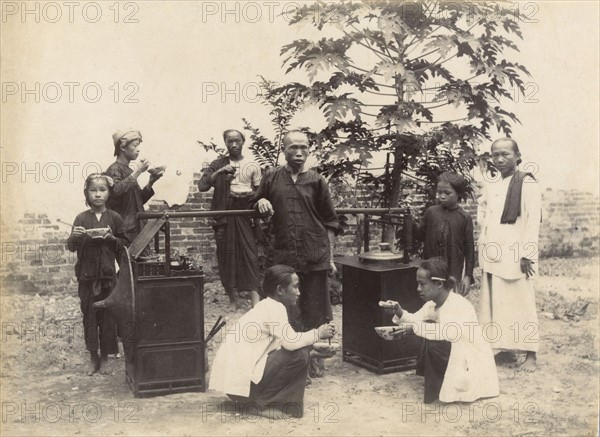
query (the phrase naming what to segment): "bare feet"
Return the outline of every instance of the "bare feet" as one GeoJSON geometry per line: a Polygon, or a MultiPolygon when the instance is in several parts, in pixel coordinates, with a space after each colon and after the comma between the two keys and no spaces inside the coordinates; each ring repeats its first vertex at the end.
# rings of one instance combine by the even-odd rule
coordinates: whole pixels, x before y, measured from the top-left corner
{"type": "Polygon", "coordinates": [[[229,298],[229,308],[230,310],[235,312],[236,311],[240,308],[240,304],[235,294],[235,290],[230,290],[232,291],[227,291],[227,294],[229,298]]]}
{"type": "Polygon", "coordinates": [[[90,358],[86,371],[87,376],[91,376],[99,370],[100,365],[100,361],[98,356],[97,353],[90,352],[90,358]]]}
{"type": "Polygon", "coordinates": [[[312,378],[320,377],[324,376],[325,366],[323,356],[319,354],[316,356],[311,353],[310,357],[309,370],[309,376],[312,378]]]}
{"type": "Polygon", "coordinates": [[[537,367],[536,362],[536,353],[534,352],[527,352],[527,354],[524,362],[519,366],[518,370],[530,373],[535,372],[537,367]]]}
{"type": "Polygon", "coordinates": [[[99,361],[99,365],[98,372],[102,375],[108,375],[110,372],[108,368],[108,360],[106,356],[102,356],[99,361]]]}
{"type": "Polygon", "coordinates": [[[252,305],[253,308],[259,301],[260,303],[260,296],[258,292],[254,290],[253,289],[250,293],[251,297],[252,305]]]}

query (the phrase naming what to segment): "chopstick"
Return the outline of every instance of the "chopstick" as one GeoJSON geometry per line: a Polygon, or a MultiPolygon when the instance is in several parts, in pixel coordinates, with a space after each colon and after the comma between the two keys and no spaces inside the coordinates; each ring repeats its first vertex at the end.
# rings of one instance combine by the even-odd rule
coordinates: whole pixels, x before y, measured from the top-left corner
{"type": "Polygon", "coordinates": [[[226,320],[223,320],[219,326],[218,326],[213,330],[211,331],[214,331],[210,333],[205,340],[205,344],[217,334],[226,323],[226,320]]]}
{"type": "Polygon", "coordinates": [[[76,227],[73,224],[69,223],[66,222],[59,219],[57,219],[57,222],[70,226],[72,228],[76,227]]]}
{"type": "Polygon", "coordinates": [[[217,320],[209,332],[205,340],[205,343],[207,343],[210,338],[216,334],[215,329],[216,331],[217,326],[222,319],[224,317],[220,316],[219,316],[217,320]]]}

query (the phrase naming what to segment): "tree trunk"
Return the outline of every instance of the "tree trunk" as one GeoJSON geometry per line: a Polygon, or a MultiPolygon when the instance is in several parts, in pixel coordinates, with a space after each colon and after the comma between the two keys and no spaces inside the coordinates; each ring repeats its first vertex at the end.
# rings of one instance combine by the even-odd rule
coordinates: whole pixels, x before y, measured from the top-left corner
{"type": "MultiPolygon", "coordinates": [[[[401,172],[403,167],[402,156],[402,147],[399,143],[394,152],[394,162],[390,177],[391,181],[391,188],[387,208],[393,208],[398,207],[401,191],[401,172]]],[[[391,225],[386,226],[382,236],[382,241],[385,242],[390,243],[391,247],[394,248],[396,239],[395,236],[395,226],[391,225]]]]}

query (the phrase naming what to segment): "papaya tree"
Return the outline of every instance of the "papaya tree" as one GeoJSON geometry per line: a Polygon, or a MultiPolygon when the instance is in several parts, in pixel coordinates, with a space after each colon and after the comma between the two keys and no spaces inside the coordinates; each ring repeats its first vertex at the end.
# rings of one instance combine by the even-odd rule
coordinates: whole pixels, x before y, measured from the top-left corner
{"type": "MultiPolygon", "coordinates": [[[[294,82],[267,89],[267,96],[272,101],[285,102],[292,110],[283,115],[292,117],[302,106],[315,105],[322,111],[326,124],[322,130],[311,132],[311,142],[320,161],[319,172],[330,176],[354,178],[357,183],[366,182],[383,187],[385,206],[399,206],[403,186],[410,185],[431,192],[439,172],[452,169],[466,176],[477,163],[477,145],[495,135],[511,136],[511,124],[519,121],[516,115],[504,109],[503,103],[525,93],[524,76],[530,75],[524,66],[507,59],[506,53],[518,50],[515,39],[522,39],[519,14],[496,3],[370,1],[368,2],[319,2],[298,7],[290,21],[290,25],[314,26],[323,36],[316,40],[298,39],[284,46],[281,51],[286,72],[304,71],[308,80],[304,83],[294,82]],[[384,175],[375,176],[364,169],[371,164],[375,151],[389,154],[384,175]]],[[[385,241],[393,242],[393,230],[387,230],[385,241]]]]}

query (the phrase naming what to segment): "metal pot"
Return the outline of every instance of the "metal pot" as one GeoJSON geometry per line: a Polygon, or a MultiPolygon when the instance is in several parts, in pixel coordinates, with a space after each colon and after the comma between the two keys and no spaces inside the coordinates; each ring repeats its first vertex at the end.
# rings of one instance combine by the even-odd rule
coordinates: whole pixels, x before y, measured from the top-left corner
{"type": "Polygon", "coordinates": [[[359,260],[364,263],[377,264],[397,264],[402,263],[403,255],[399,253],[392,252],[391,247],[389,243],[379,243],[379,250],[366,252],[358,255],[359,260]]]}

